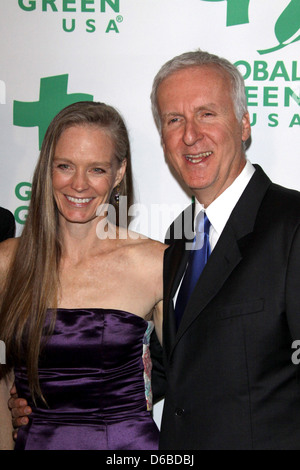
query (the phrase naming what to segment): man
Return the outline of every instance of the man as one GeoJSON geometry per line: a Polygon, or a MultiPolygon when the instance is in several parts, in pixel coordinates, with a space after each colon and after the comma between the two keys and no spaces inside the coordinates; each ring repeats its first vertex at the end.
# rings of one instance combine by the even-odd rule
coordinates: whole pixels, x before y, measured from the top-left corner
{"type": "Polygon", "coordinates": [[[205,213],[211,225],[209,231],[210,256],[180,318],[175,318],[176,300],[188,261],[190,246],[185,236],[179,238],[181,223],[187,228],[188,211],[171,226],[171,246],[166,250],[164,270],[164,316],[163,349],[167,386],[161,429],[160,449],[300,449],[300,384],[297,378],[298,368],[292,361],[292,343],[300,337],[300,193],[274,185],[259,166],[254,166],[245,159],[245,142],[250,138],[250,124],[247,110],[243,79],[235,67],[225,60],[201,51],[197,51],[176,57],[163,66],[155,78],[151,97],[154,117],[161,135],[165,156],[180,178],[195,196],[194,215],[205,213]]]}
{"type": "Polygon", "coordinates": [[[15,220],[13,214],[8,210],[4,208],[0,207],[0,242],[5,240],[5,239],[14,237],[15,233],[15,220]]]}
{"type": "MultiPolygon", "coordinates": [[[[250,126],[242,77],[234,66],[227,61],[202,51],[196,51],[176,57],[163,66],[155,78],[151,97],[154,117],[159,129],[166,157],[183,182],[194,194],[196,203],[174,222],[170,230],[170,245],[165,254],[164,279],[164,316],[163,351],[167,382],[162,420],[160,448],[165,450],[224,449],[300,449],[300,385],[297,379],[297,366],[292,363],[292,342],[300,338],[300,196],[298,192],[285,189],[273,184],[258,166],[254,166],[246,160],[244,145],[250,136],[250,126]],[[203,247],[207,248],[208,260],[185,307],[178,308],[185,279],[193,262],[188,260],[191,253],[200,253],[203,247]],[[190,230],[194,220],[204,222],[204,213],[206,218],[207,237],[201,250],[191,250],[190,230]]],[[[163,385],[154,380],[153,389],[162,392],[163,385]]]]}

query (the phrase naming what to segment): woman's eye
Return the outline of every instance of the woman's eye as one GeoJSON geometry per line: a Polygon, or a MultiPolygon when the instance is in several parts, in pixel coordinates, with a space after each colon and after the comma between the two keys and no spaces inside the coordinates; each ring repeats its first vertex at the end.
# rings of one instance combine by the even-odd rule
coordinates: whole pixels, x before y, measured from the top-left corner
{"type": "Polygon", "coordinates": [[[67,164],[58,164],[57,167],[58,168],[62,170],[66,170],[69,169],[69,165],[67,164]]]}

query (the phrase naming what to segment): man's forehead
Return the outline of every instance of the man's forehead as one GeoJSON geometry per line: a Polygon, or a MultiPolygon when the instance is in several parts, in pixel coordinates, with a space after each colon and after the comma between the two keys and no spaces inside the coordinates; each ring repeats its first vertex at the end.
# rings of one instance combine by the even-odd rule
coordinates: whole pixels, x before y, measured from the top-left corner
{"type": "Polygon", "coordinates": [[[187,79],[188,77],[192,78],[195,76],[205,75],[213,73],[218,76],[225,78],[229,78],[228,72],[217,64],[209,63],[210,64],[192,65],[183,67],[176,70],[172,71],[162,79],[160,83],[158,88],[165,82],[168,80],[171,81],[176,81],[179,77],[184,75],[187,79]]]}

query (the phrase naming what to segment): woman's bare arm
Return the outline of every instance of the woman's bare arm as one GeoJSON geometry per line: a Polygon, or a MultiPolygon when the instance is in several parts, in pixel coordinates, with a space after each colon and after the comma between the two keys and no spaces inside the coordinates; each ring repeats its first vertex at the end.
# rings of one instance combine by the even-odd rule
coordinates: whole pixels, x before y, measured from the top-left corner
{"type": "Polygon", "coordinates": [[[11,413],[8,407],[8,401],[10,397],[10,391],[13,381],[13,374],[10,375],[0,381],[0,450],[13,450],[14,446],[13,437],[13,430],[11,413]]]}
{"type": "Polygon", "coordinates": [[[9,239],[0,243],[0,293],[2,293],[5,286],[6,277],[13,259],[18,242],[18,239],[9,239]]]}

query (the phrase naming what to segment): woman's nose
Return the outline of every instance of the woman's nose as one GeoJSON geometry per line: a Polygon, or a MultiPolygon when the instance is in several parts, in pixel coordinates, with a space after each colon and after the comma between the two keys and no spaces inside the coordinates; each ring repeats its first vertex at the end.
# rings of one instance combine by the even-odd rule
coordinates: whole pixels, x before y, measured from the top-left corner
{"type": "Polygon", "coordinates": [[[77,170],[74,175],[72,180],[72,184],[71,185],[73,189],[79,192],[81,192],[85,190],[89,187],[88,182],[88,178],[85,172],[86,171],[78,170],[77,170]]]}

